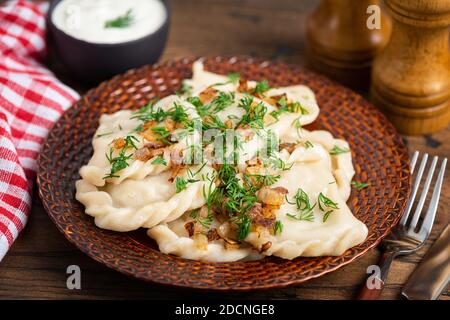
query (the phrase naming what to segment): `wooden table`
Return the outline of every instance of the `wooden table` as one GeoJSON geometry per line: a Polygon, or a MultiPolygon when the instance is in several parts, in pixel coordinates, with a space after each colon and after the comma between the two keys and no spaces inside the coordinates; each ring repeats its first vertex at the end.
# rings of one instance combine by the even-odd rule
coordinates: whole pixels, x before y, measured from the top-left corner
{"type": "MultiPolygon", "coordinates": [[[[35,190],[30,218],[27,226],[0,265],[0,298],[78,299],[143,298],[170,298],[205,297],[205,292],[152,285],[127,277],[96,262],[72,246],[55,227],[44,210],[35,190]],[[66,267],[73,264],[79,265],[82,271],[82,290],[69,290],[66,286],[66,267]]],[[[266,0],[171,0],[173,19],[168,45],[161,60],[190,55],[245,54],[281,60],[292,63],[303,64],[304,43],[303,38],[305,16],[314,9],[317,1],[280,0],[276,1],[266,0]]],[[[337,271],[299,286],[295,286],[284,289],[246,293],[208,293],[208,297],[249,298],[342,299],[353,298],[366,277],[366,267],[376,263],[380,252],[375,248],[355,262],[337,271]]],[[[450,170],[448,168],[436,221],[432,234],[425,247],[415,254],[394,261],[382,299],[398,299],[401,288],[416,265],[450,219],[450,170]]],[[[404,137],[410,151],[417,150],[440,156],[450,156],[450,127],[436,135],[425,137],[404,137]]],[[[86,89],[69,80],[68,83],[82,92],[86,89]]],[[[447,289],[440,299],[450,299],[450,293],[447,289]]]]}

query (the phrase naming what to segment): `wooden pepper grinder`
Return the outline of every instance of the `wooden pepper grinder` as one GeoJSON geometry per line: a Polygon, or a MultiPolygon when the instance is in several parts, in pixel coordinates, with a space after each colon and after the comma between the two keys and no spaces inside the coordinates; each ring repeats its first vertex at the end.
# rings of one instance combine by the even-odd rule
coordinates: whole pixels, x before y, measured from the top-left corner
{"type": "Polygon", "coordinates": [[[396,126],[401,133],[408,134],[423,134],[435,132],[446,127],[450,119],[450,61],[449,42],[450,0],[384,0],[393,18],[393,27],[391,37],[387,45],[374,62],[372,76],[371,96],[374,103],[382,109],[396,126]]]}
{"type": "Polygon", "coordinates": [[[312,68],[334,79],[354,88],[369,88],[371,65],[374,57],[387,42],[390,32],[391,25],[390,20],[383,11],[379,10],[380,15],[379,24],[380,29],[369,29],[367,22],[369,17],[368,10],[369,6],[374,5],[381,9],[379,0],[322,0],[318,8],[309,18],[306,25],[307,65],[312,68]]]}

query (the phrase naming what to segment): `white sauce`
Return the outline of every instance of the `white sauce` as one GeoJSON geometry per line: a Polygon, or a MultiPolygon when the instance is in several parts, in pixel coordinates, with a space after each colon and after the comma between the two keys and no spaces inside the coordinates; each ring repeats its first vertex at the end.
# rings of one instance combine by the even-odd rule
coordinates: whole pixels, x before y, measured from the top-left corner
{"type": "Polygon", "coordinates": [[[163,4],[158,0],[62,0],[55,8],[51,16],[52,21],[56,27],[71,36],[84,41],[95,43],[108,43],[108,44],[125,42],[141,38],[158,30],[167,19],[167,13],[163,4]],[[132,22],[129,26],[121,28],[105,28],[105,22],[125,15],[130,8],[133,17],[132,22]]]}

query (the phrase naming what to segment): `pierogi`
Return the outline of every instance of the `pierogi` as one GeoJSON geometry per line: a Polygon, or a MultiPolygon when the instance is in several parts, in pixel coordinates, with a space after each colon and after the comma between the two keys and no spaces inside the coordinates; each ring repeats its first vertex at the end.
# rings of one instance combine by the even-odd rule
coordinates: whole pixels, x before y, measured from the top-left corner
{"type": "Polygon", "coordinates": [[[367,227],[354,217],[346,203],[351,193],[351,185],[354,174],[351,151],[346,141],[334,138],[328,131],[307,131],[303,126],[312,123],[318,117],[319,109],[314,94],[308,87],[301,85],[271,88],[268,82],[243,79],[236,73],[225,76],[205,71],[201,60],[193,63],[193,78],[184,80],[183,92],[154,101],[136,111],[125,110],[102,116],[92,143],[94,152],[88,163],[80,169],[81,179],[76,182],[76,199],[84,205],[86,214],[93,216],[98,227],[119,232],[125,232],[145,228],[149,237],[156,241],[161,252],[189,259],[211,262],[227,262],[258,259],[272,255],[287,259],[305,256],[341,255],[348,249],[363,242],[367,236],[367,227]]]}

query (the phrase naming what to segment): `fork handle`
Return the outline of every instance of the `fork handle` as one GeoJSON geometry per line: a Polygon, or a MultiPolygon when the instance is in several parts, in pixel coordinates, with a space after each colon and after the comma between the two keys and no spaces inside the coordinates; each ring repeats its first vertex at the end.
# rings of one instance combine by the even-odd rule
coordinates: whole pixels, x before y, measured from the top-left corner
{"type": "Polygon", "coordinates": [[[363,286],[355,299],[359,300],[377,300],[380,296],[384,287],[385,282],[392,262],[395,257],[395,253],[391,251],[384,251],[379,259],[378,266],[380,271],[379,274],[371,275],[367,278],[363,286]],[[369,281],[370,283],[370,289],[369,286],[369,281]]]}

